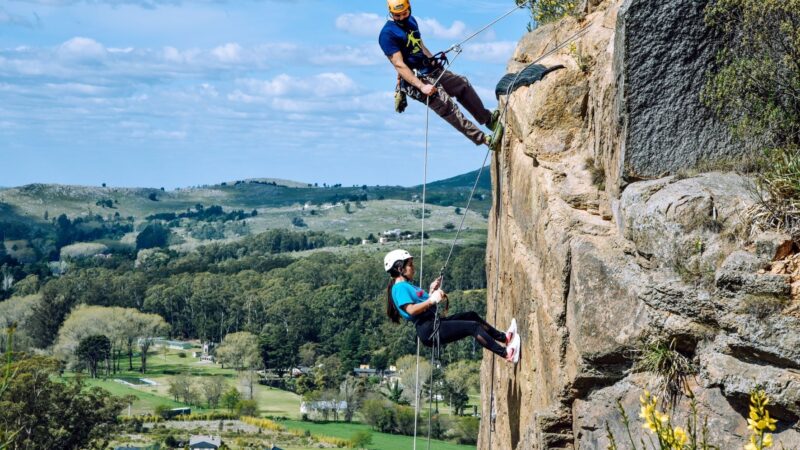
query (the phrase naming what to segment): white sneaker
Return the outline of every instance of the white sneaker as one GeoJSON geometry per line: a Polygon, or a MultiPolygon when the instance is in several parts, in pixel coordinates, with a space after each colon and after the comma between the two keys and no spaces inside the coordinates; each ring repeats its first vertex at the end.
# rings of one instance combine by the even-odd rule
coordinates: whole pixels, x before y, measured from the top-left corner
{"type": "Polygon", "coordinates": [[[506,348],[507,353],[506,357],[506,361],[515,364],[519,361],[520,353],[521,341],[518,334],[516,332],[510,344],[506,348]]]}
{"type": "Polygon", "coordinates": [[[512,342],[513,338],[516,336],[517,332],[517,325],[516,321],[513,317],[511,323],[511,324],[507,330],[506,333],[506,344],[508,347],[508,344],[512,342]]]}

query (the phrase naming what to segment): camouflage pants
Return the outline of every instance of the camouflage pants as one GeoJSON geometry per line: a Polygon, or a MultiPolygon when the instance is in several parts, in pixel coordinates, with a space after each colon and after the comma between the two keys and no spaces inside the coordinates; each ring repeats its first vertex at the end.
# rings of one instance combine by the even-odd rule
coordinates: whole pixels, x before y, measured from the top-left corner
{"type": "MultiPolygon", "coordinates": [[[[441,117],[477,145],[485,144],[485,134],[471,121],[464,116],[455,101],[456,100],[482,125],[488,124],[491,119],[491,111],[487,110],[467,78],[445,71],[441,78],[437,87],[437,93],[430,97],[429,107],[441,117]]],[[[422,103],[426,103],[427,97],[414,87],[403,82],[403,89],[409,96],[422,103]]],[[[437,70],[430,74],[419,76],[420,80],[428,84],[433,84],[441,73],[441,70],[437,70]]]]}

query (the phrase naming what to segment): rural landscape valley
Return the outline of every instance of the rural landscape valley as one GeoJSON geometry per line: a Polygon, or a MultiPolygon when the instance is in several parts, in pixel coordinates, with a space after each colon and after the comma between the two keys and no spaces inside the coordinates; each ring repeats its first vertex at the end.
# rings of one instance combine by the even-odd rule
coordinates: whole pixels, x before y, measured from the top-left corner
{"type": "MultiPolygon", "coordinates": [[[[194,435],[219,436],[241,448],[262,448],[268,444],[296,450],[354,442],[365,448],[408,448],[413,428],[414,333],[412,327],[389,324],[384,319],[386,279],[380,263],[388,248],[420,246],[421,187],[319,186],[275,180],[244,180],[220,185],[175,190],[35,185],[0,190],[4,300],[0,305],[3,326],[15,330],[2,341],[18,352],[51,347],[58,364],[43,359],[35,370],[59,375],[54,382],[101,388],[118,397],[123,428],[108,437],[108,446],[135,445],[147,448],[157,444],[181,447],[194,435]],[[416,225],[413,230],[395,229],[402,222],[416,225]]],[[[485,274],[483,266],[490,185],[484,170],[471,212],[453,205],[466,203],[478,171],[431,184],[425,211],[429,271],[438,271],[452,245],[455,251],[446,279],[455,308],[485,309],[485,274]]],[[[448,347],[433,390],[436,399],[434,449],[467,448],[476,443],[479,351],[467,342],[448,347]]],[[[81,416],[102,405],[113,409],[108,398],[99,397],[83,411],[60,411],[81,416]]],[[[432,371],[430,363],[422,363],[423,377],[432,371]]]]}

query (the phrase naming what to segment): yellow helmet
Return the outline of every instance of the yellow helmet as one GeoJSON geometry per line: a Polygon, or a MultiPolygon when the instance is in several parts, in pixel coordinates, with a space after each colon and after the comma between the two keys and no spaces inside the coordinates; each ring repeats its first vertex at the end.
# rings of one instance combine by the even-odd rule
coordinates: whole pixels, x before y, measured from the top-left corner
{"type": "Polygon", "coordinates": [[[403,13],[410,9],[410,5],[409,0],[387,0],[389,12],[393,14],[398,14],[403,13]]]}

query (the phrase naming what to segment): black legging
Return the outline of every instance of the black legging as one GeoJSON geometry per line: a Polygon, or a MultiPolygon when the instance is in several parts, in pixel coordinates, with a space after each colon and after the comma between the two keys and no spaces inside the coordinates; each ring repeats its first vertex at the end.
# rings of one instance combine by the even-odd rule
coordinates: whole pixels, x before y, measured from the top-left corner
{"type": "MultiPolygon", "coordinates": [[[[502,357],[506,357],[506,349],[497,342],[506,343],[506,334],[494,328],[481,318],[477,313],[471,311],[455,314],[448,317],[440,317],[439,334],[441,344],[454,342],[471,335],[483,347],[502,357]]],[[[423,344],[428,347],[432,346],[431,334],[433,331],[434,319],[427,320],[423,319],[416,324],[417,334],[423,344]]]]}

